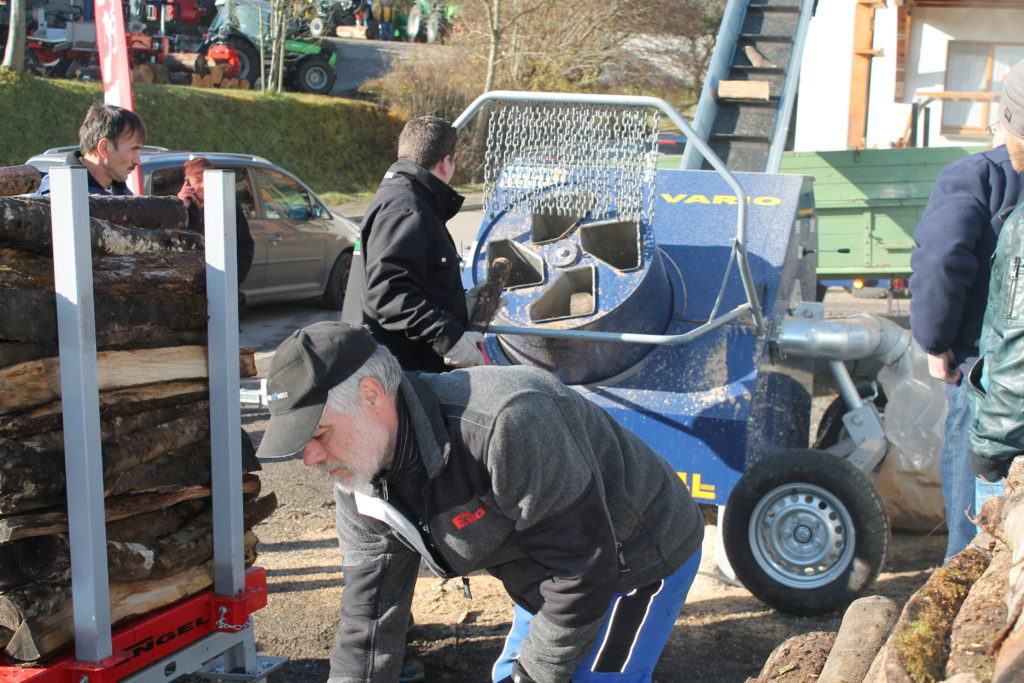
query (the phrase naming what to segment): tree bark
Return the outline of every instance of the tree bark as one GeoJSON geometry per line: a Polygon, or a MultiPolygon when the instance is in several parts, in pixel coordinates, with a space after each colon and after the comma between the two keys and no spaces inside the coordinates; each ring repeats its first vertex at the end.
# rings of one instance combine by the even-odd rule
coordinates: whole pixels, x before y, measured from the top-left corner
{"type": "MultiPolygon", "coordinates": [[[[97,368],[100,392],[153,383],[207,378],[207,350],[201,346],[180,346],[178,347],[120,351],[106,351],[97,353],[97,368]]],[[[59,358],[48,358],[20,363],[11,367],[0,369],[0,415],[22,411],[51,402],[60,396],[59,358]]],[[[241,349],[240,377],[254,376],[256,372],[253,349],[241,349]]]]}
{"type": "MultiPolygon", "coordinates": [[[[188,224],[187,212],[184,203],[175,197],[165,196],[123,196],[89,195],[89,213],[92,218],[100,219],[125,228],[131,227],[155,230],[187,230],[188,224]]],[[[44,207],[46,213],[42,214],[36,209],[26,206],[24,210],[28,211],[28,220],[37,220],[40,215],[49,216],[50,198],[45,196],[22,198],[26,203],[32,203],[44,207]]]]}
{"type": "MultiPolygon", "coordinates": [[[[24,73],[25,68],[25,53],[26,47],[25,42],[26,24],[24,20],[12,21],[9,24],[6,48],[2,65],[18,74],[24,73]]],[[[26,0],[11,0],[8,6],[9,10],[9,17],[26,17],[26,0]]]]}
{"type": "MultiPolygon", "coordinates": [[[[147,253],[202,251],[204,243],[202,236],[196,233],[167,229],[151,229],[136,227],[122,227],[98,218],[90,218],[91,244],[94,255],[127,255],[147,253]]],[[[52,254],[52,241],[50,208],[48,203],[37,199],[13,197],[0,197],[0,246],[26,250],[45,255],[52,254]]],[[[138,201],[159,200],[162,206],[168,200],[164,198],[139,197],[138,201]]]]}
{"type": "Polygon", "coordinates": [[[841,625],[819,679],[819,683],[861,683],[868,671],[874,658],[888,637],[900,614],[900,607],[894,600],[881,596],[870,596],[854,601],[845,612],[841,625]]]}
{"type": "Polygon", "coordinates": [[[895,683],[905,681],[942,680],[948,656],[948,640],[953,621],[971,586],[981,575],[989,564],[990,556],[973,546],[969,547],[950,560],[949,564],[934,571],[924,586],[915,593],[906,604],[892,633],[873,663],[864,683],[895,683]]]}
{"type": "Polygon", "coordinates": [[[813,683],[817,681],[834,642],[835,634],[824,632],[812,632],[791,637],[783,642],[770,655],[755,683],[813,683]]]}
{"type": "Polygon", "coordinates": [[[945,670],[945,677],[950,678],[958,674],[970,674],[980,681],[991,680],[995,664],[995,656],[987,651],[1006,623],[1006,611],[1005,592],[1010,564],[1010,552],[997,544],[989,566],[971,588],[953,623],[950,636],[950,653],[945,670]]]}
{"type": "Polygon", "coordinates": [[[41,179],[41,174],[35,167],[28,165],[0,167],[0,196],[7,196],[23,194],[34,192],[39,186],[41,179]]]}
{"type": "MultiPolygon", "coordinates": [[[[176,381],[103,392],[99,395],[101,418],[107,420],[126,415],[133,415],[166,407],[206,400],[209,392],[207,383],[203,381],[176,381]]],[[[58,400],[22,414],[0,416],[0,439],[16,439],[62,429],[62,403],[58,400]]]]}
{"type": "MultiPolygon", "coordinates": [[[[40,603],[33,603],[37,607],[29,609],[5,649],[6,653],[13,659],[24,662],[35,661],[51,654],[72,641],[74,636],[72,606],[69,591],[39,594],[46,607],[42,610],[38,607],[40,603]]],[[[110,584],[111,621],[116,624],[129,618],[151,612],[212,586],[212,561],[160,580],[110,584]]],[[[250,532],[245,535],[247,566],[253,561],[256,536],[250,532]]]]}
{"type": "MultiPolygon", "coordinates": [[[[213,558],[212,511],[207,509],[156,540],[107,540],[108,575],[111,582],[124,582],[160,579],[175,574],[213,558]]],[[[25,539],[18,549],[19,562],[18,569],[32,581],[53,584],[69,584],[71,579],[70,544],[66,534],[25,539]]],[[[248,530],[271,515],[278,505],[275,494],[271,493],[244,505],[244,529],[248,530]]]]}
{"type": "Polygon", "coordinates": [[[169,53],[164,56],[163,63],[171,72],[183,72],[196,73],[201,75],[207,73],[208,67],[205,55],[198,53],[169,53]]]}
{"type": "MultiPolygon", "coordinates": [[[[180,502],[208,497],[212,494],[209,486],[195,486],[168,493],[134,495],[107,499],[105,512],[107,522],[119,520],[169,507],[180,502]]],[[[65,532],[68,530],[66,510],[59,510],[7,516],[0,516],[0,544],[25,538],[65,532]]],[[[258,475],[243,475],[243,494],[257,493],[261,488],[258,475]]]]}

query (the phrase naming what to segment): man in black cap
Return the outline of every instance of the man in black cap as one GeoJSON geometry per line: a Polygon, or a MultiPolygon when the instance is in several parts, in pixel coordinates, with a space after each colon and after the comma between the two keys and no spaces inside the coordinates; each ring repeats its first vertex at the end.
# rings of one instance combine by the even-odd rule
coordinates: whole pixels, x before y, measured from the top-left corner
{"type": "Polygon", "coordinates": [[[704,528],[701,515],[685,486],[666,461],[600,409],[539,368],[484,366],[440,374],[404,373],[393,356],[362,328],[326,321],[297,331],[277,348],[267,377],[271,419],[257,454],[263,459],[299,457],[333,479],[345,581],[329,683],[398,680],[414,586],[421,560],[443,578],[461,577],[469,594],[468,573],[483,569],[500,579],[517,605],[511,634],[493,671],[494,681],[574,681],[649,680],[696,572],[704,528]]]}
{"type": "Polygon", "coordinates": [[[388,347],[404,369],[441,372],[450,367],[467,367],[484,363],[478,344],[481,334],[467,331],[468,313],[460,271],[460,256],[445,224],[460,210],[464,199],[449,186],[455,171],[456,131],[448,121],[427,115],[408,121],[399,137],[398,159],[388,170],[365,215],[353,259],[342,310],[341,321],[367,327],[378,342],[388,347]]]}
{"type": "MultiPolygon", "coordinates": [[[[912,294],[910,305],[912,335],[928,355],[929,374],[947,383],[948,409],[941,466],[948,532],[947,559],[959,553],[977,533],[974,525],[967,516],[974,504],[974,484],[969,462],[968,430],[970,423],[967,388],[962,379],[979,355],[979,341],[988,293],[990,262],[1003,221],[1018,201],[1024,188],[1024,152],[1020,138],[1003,134],[1005,143],[949,164],[938,177],[914,236],[917,246],[911,257],[912,274],[909,284],[912,294]]],[[[1005,78],[998,126],[1005,131],[1020,130],[1024,114],[1018,114],[1024,82],[1024,66],[1018,62],[1005,78]]]]}

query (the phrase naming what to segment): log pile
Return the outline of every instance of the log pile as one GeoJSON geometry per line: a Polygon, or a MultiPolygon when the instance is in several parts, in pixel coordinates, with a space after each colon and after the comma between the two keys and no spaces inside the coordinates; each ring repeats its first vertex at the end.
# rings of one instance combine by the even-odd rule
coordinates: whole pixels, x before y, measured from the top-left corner
{"type": "Polygon", "coordinates": [[[1024,470],[1024,457],[1018,457],[1011,469],[1005,495],[986,502],[975,521],[983,529],[968,547],[935,572],[900,610],[890,599],[874,596],[859,600],[850,605],[832,644],[826,643],[828,634],[807,634],[789,639],[775,649],[758,678],[747,683],[818,681],[822,683],[919,683],[941,681],[952,683],[1012,683],[1024,681],[1024,470]]]}
{"type": "Polygon", "coordinates": [[[136,83],[190,85],[197,87],[208,87],[242,89],[250,89],[249,79],[228,78],[227,74],[229,67],[222,62],[198,53],[168,53],[160,63],[142,63],[134,65],[131,73],[132,81],[136,83]]]}
{"type": "MultiPolygon", "coordinates": [[[[90,200],[98,374],[111,615],[114,623],[152,611],[212,585],[212,522],[205,277],[201,235],[185,232],[186,218],[182,204],[173,198],[92,196],[90,200]]],[[[48,198],[0,197],[0,661],[36,662],[69,645],[73,637],[69,545],[56,306],[48,198]]],[[[273,493],[261,496],[254,448],[243,430],[243,488],[247,561],[254,562],[256,538],[250,530],[277,507],[273,493]]],[[[0,169],[0,177],[17,190],[37,181],[28,170],[0,169]]],[[[240,376],[256,374],[252,350],[242,350],[240,376]]]]}

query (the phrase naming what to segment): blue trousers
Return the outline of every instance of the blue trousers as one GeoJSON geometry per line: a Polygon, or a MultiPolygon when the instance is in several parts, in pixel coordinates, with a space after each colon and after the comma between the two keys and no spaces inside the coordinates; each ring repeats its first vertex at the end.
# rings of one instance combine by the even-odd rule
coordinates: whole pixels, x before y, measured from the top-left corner
{"type": "MultiPolygon", "coordinates": [[[[699,549],[694,555],[671,575],[651,586],[613,595],[594,646],[576,669],[571,679],[573,683],[614,681],[618,683],[639,683],[651,681],[652,674],[699,567],[701,553],[699,549]]],[[[512,626],[503,650],[492,670],[492,680],[498,681],[511,675],[514,660],[518,655],[522,640],[527,636],[533,615],[517,605],[514,611],[512,626]]]]}
{"type": "Polygon", "coordinates": [[[968,430],[971,422],[971,416],[968,401],[968,384],[964,378],[959,385],[947,385],[946,391],[948,410],[945,428],[945,438],[941,456],[940,471],[948,531],[948,537],[945,559],[952,558],[966,547],[977,533],[977,528],[967,517],[966,512],[973,516],[977,513],[974,507],[975,479],[970,467],[969,458],[970,447],[968,430]]]}

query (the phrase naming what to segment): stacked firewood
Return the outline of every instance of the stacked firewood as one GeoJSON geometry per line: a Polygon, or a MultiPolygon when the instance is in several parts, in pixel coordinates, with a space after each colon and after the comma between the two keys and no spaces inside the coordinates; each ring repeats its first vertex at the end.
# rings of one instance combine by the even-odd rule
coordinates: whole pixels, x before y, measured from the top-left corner
{"type": "Polygon", "coordinates": [[[849,606],[837,633],[808,633],[787,640],[771,654],[755,683],[899,683],[945,681],[960,683],[1016,683],[1024,680],[1024,484],[1024,458],[1017,458],[1008,478],[1006,495],[988,500],[975,521],[983,530],[966,549],[936,571],[901,609],[897,603],[880,595],[860,599],[849,606]]]}
{"type": "Polygon", "coordinates": [[[163,57],[162,62],[144,63],[136,64],[132,69],[132,81],[138,83],[147,83],[185,85],[200,87],[209,87],[243,89],[250,89],[249,79],[240,79],[226,76],[230,67],[223,62],[199,53],[169,53],[163,57]]]}
{"type": "MultiPolygon", "coordinates": [[[[211,457],[207,360],[207,311],[202,236],[187,232],[184,206],[172,197],[89,197],[93,258],[96,337],[111,613],[114,623],[152,611],[212,585],[211,457]]],[[[49,198],[0,196],[0,659],[33,663],[70,644],[73,636],[68,525],[57,328],[49,198]]],[[[253,562],[256,539],[250,529],[275,509],[275,495],[260,496],[259,466],[247,435],[241,431],[247,560],[253,562]]],[[[0,169],[0,190],[23,192],[38,182],[38,173],[23,169],[0,169]]],[[[240,359],[241,376],[255,375],[253,351],[244,349],[240,359]]]]}

